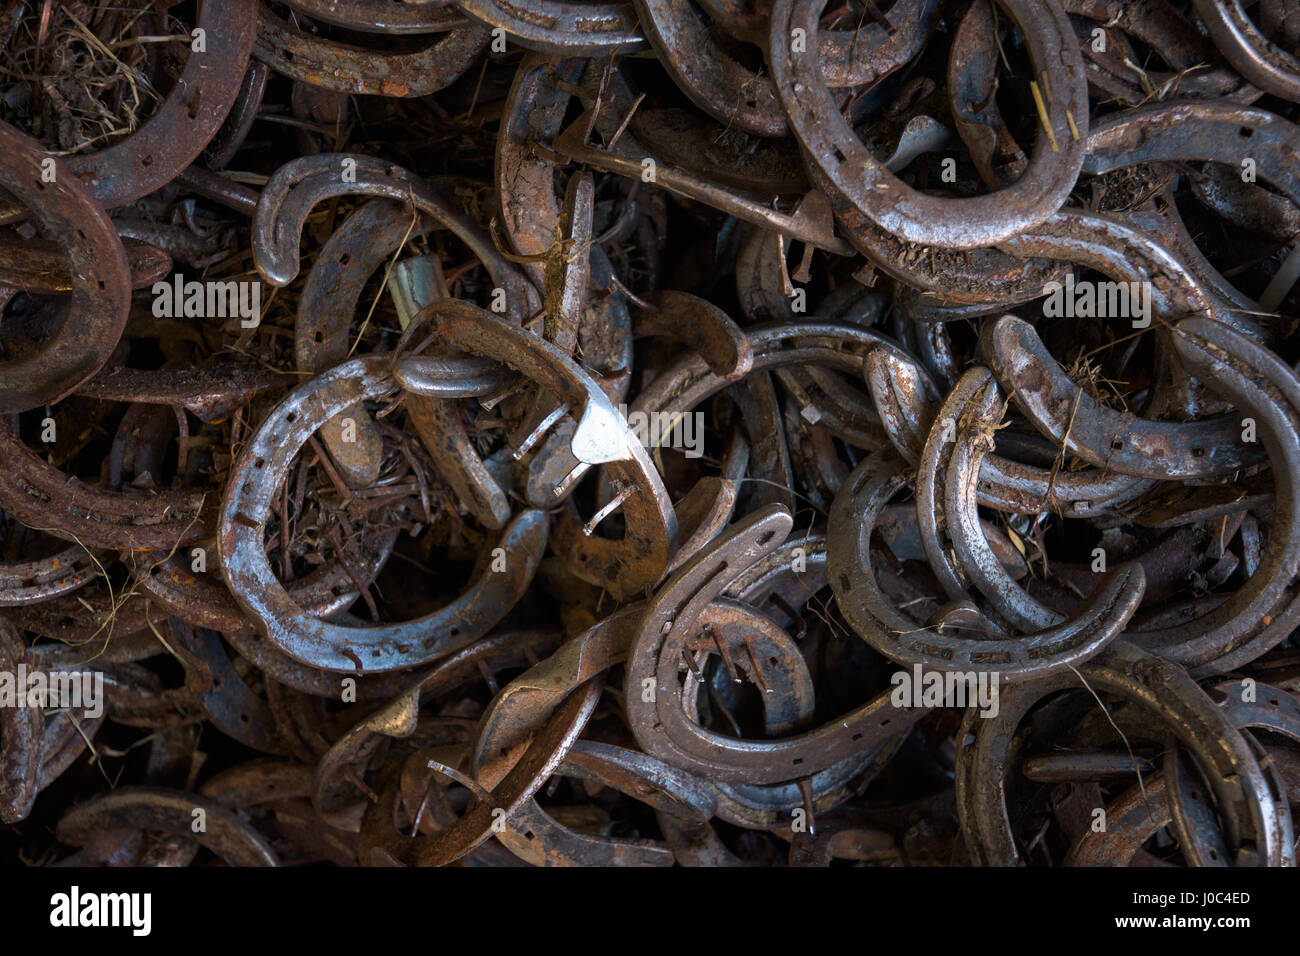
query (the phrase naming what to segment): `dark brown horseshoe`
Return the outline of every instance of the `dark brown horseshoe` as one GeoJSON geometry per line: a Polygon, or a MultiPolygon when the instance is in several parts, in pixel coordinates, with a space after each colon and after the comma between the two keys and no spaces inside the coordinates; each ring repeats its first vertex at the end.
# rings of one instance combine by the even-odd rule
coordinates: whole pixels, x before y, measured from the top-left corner
{"type": "Polygon", "coordinates": [[[65,475],[30,450],[5,422],[0,422],[0,458],[5,464],[0,470],[0,508],[25,524],[90,548],[170,550],[179,545],[205,537],[203,490],[180,489],[140,495],[95,488],[65,475]],[[50,515],[58,513],[57,521],[50,515]]]}
{"type": "MultiPolygon", "coordinates": [[[[45,721],[41,706],[32,706],[27,687],[15,686],[14,693],[25,695],[22,701],[14,701],[0,710],[0,821],[8,824],[22,820],[29,814],[38,791],[38,772],[40,764],[45,721]]],[[[0,618],[0,670],[17,685],[16,675],[20,664],[28,659],[27,649],[18,632],[7,620],[0,618]]]]}
{"type": "Polygon", "coordinates": [[[155,829],[186,834],[235,866],[277,866],[279,861],[268,842],[249,824],[234,813],[209,798],[182,791],[150,787],[124,787],[73,808],[60,819],[57,830],[60,841],[72,845],[87,845],[97,834],[116,829],[155,829]],[[192,827],[201,810],[205,826],[197,830],[192,827]]]}
{"type": "Polygon", "coordinates": [[[1028,168],[1015,185],[986,196],[958,199],[939,199],[914,191],[886,169],[864,146],[832,101],[813,54],[792,52],[792,30],[801,29],[809,39],[818,34],[818,19],[826,0],[775,0],[772,17],[770,59],[777,91],[810,165],[829,192],[839,220],[855,235],[862,221],[883,228],[905,241],[962,250],[992,245],[1038,225],[1062,207],[1083,165],[1088,114],[1086,81],[1082,59],[1067,17],[1057,0],[997,0],[1020,26],[1036,70],[1049,72],[1057,80],[1047,105],[1048,135],[1038,137],[1028,168]]]}
{"type": "MultiPolygon", "coordinates": [[[[171,94],[148,121],[130,137],[106,149],[67,160],[67,167],[105,209],[128,204],[165,186],[196,159],[220,129],[240,90],[255,37],[259,0],[201,0],[195,30],[203,30],[205,52],[192,51],[171,94]]],[[[0,201],[0,222],[11,222],[23,216],[19,209],[0,201]]]]}
{"type": "Polygon", "coordinates": [[[456,0],[455,5],[468,16],[488,26],[502,30],[509,39],[520,46],[554,56],[606,57],[637,52],[646,45],[635,11],[630,3],[607,0],[596,2],[572,3],[561,0],[528,0],[524,3],[507,0],[456,0]]]}
{"type": "Polygon", "coordinates": [[[53,159],[54,181],[45,182],[44,152],[38,143],[7,124],[0,123],[0,147],[7,158],[0,166],[0,184],[30,209],[45,234],[64,249],[71,273],[72,293],[65,319],[51,338],[33,351],[0,365],[0,413],[13,413],[57,402],[99,370],[117,345],[128,318],[132,284],[130,269],[120,238],[90,189],[80,182],[67,166],[53,159]]]}
{"type": "Polygon", "coordinates": [[[452,83],[473,65],[490,40],[490,31],[479,24],[467,21],[431,44],[410,53],[391,53],[329,41],[297,30],[262,6],[258,17],[253,55],[279,72],[312,85],[344,93],[398,97],[419,97],[441,90],[452,83]]]}
{"type": "Polygon", "coordinates": [[[286,5],[314,19],[361,32],[398,35],[437,32],[454,28],[463,22],[454,5],[445,0],[420,3],[393,2],[393,0],[286,0],[286,5]]]}

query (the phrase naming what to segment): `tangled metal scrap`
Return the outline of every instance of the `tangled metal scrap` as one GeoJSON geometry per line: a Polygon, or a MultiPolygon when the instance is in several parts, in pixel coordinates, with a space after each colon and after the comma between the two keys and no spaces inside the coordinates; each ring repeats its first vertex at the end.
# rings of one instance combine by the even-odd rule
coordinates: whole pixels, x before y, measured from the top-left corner
{"type": "MultiPolygon", "coordinates": [[[[1292,287],[1300,271],[1299,0],[863,0],[459,0],[455,2],[204,0],[172,10],[202,35],[149,121],[113,145],[65,157],[1,122],[0,529],[0,672],[102,681],[104,701],[0,707],[0,818],[25,862],[428,865],[1085,864],[1295,865],[1291,799],[1300,799],[1300,401],[1292,287]],[[232,247],[246,285],[259,282],[260,316],[157,306],[232,247]],[[456,134],[406,147],[398,136],[336,137],[405,104],[488,149],[460,162],[456,134]],[[930,698],[933,675],[991,699],[930,698]],[[647,441],[635,422],[669,423],[647,441]]],[[[0,41],[52,6],[0,2],[0,41]]]]}

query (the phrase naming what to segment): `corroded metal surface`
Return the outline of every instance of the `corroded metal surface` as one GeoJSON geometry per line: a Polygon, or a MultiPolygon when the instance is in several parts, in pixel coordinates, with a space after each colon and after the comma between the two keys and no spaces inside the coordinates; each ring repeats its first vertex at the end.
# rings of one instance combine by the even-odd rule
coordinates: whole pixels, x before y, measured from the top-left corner
{"type": "Polygon", "coordinates": [[[188,864],[401,866],[1296,865],[1291,800],[1300,795],[1300,523],[1300,382],[1296,374],[1300,220],[1300,17],[1292,0],[974,0],[630,0],[202,2],[177,8],[125,0],[142,19],[132,34],[106,36],[124,11],[90,2],[104,57],[157,96],[107,123],[123,96],[71,107],[42,47],[63,5],[0,4],[6,122],[0,130],[0,796],[1,844],[47,864],[188,864]],[[103,134],[77,123],[102,112],[103,134]]]}

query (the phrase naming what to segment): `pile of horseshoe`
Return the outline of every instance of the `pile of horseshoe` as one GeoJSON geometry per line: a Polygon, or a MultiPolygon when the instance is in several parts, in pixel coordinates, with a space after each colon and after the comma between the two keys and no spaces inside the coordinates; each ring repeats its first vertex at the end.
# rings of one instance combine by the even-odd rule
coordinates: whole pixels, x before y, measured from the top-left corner
{"type": "MultiPolygon", "coordinates": [[[[0,137],[0,848],[24,865],[701,866],[1295,866],[1293,799],[1300,800],[1300,336],[1300,2],[1296,0],[313,0],[140,3],[143,18],[180,22],[179,58],[145,57],[160,103],[128,136],[70,153],[7,115],[0,137]],[[41,699],[4,697],[4,677],[45,680],[41,699]]],[[[16,71],[15,45],[62,5],[2,0],[0,66],[16,71]]]]}

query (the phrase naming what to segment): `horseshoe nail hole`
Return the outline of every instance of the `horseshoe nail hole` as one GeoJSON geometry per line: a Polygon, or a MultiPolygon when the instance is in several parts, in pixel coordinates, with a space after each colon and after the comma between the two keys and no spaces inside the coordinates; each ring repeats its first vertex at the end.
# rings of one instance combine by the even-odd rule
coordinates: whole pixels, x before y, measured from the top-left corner
{"type": "Polygon", "coordinates": [[[800,765],[804,762],[803,758],[794,758],[792,762],[793,765],[796,766],[800,765]]]}
{"type": "Polygon", "coordinates": [[[863,733],[857,733],[852,736],[851,740],[855,742],[859,740],[863,737],[863,733]]]}
{"type": "Polygon", "coordinates": [[[1112,440],[1111,445],[1111,449],[1114,451],[1118,451],[1122,450],[1123,444],[1122,440],[1116,438],[1112,440]]]}
{"type": "Polygon", "coordinates": [[[239,718],[241,723],[246,725],[251,723],[251,719],[249,715],[245,713],[240,713],[239,718]]]}
{"type": "Polygon", "coordinates": [[[769,543],[775,537],[775,532],[771,531],[767,531],[758,540],[758,545],[763,546],[769,543]]]}
{"type": "Polygon", "coordinates": [[[1200,802],[1200,796],[1199,791],[1193,790],[1189,792],[1190,799],[1195,801],[1200,802]]]}
{"type": "Polygon", "coordinates": [[[338,255],[338,260],[339,264],[344,266],[348,265],[351,261],[350,253],[345,252],[338,255]]]}
{"type": "Polygon", "coordinates": [[[1208,852],[1209,859],[1217,861],[1220,858],[1216,850],[1210,849],[1208,852]]]}
{"type": "Polygon", "coordinates": [[[1246,126],[1239,127],[1239,136],[1244,139],[1247,139],[1252,137],[1255,131],[1253,128],[1246,126]]]}
{"type": "Polygon", "coordinates": [[[1276,707],[1280,707],[1280,701],[1275,698],[1271,698],[1269,702],[1272,706],[1276,707]]]}
{"type": "Polygon", "coordinates": [[[315,341],[318,343],[322,343],[324,338],[323,333],[319,331],[315,333],[315,341]]]}
{"type": "Polygon", "coordinates": [[[531,840],[535,839],[535,834],[531,831],[527,831],[525,834],[526,839],[531,840]]]}
{"type": "Polygon", "coordinates": [[[143,166],[147,167],[151,166],[153,162],[153,158],[151,154],[146,154],[141,161],[143,166]]]}
{"type": "Polygon", "coordinates": [[[40,191],[44,191],[45,187],[43,183],[39,181],[35,181],[34,184],[36,188],[40,191]]]}
{"type": "Polygon", "coordinates": [[[97,283],[99,289],[102,291],[106,289],[106,285],[103,280],[99,280],[97,283]]]}
{"type": "Polygon", "coordinates": [[[292,61],[294,59],[294,55],[291,50],[286,49],[281,52],[286,62],[292,61]]]}
{"type": "Polygon", "coordinates": [[[1192,453],[1193,457],[1198,458],[1203,458],[1205,455],[1205,448],[1193,448],[1192,453]]]}
{"type": "Polygon", "coordinates": [[[774,666],[778,665],[778,659],[775,657],[770,657],[768,660],[769,665],[774,666]]]}
{"type": "Polygon", "coordinates": [[[223,685],[223,680],[219,677],[214,677],[212,681],[212,688],[215,690],[219,690],[223,685]]]}
{"type": "Polygon", "coordinates": [[[292,423],[296,420],[297,416],[297,412],[290,412],[286,419],[287,423],[292,423]]]}
{"type": "Polygon", "coordinates": [[[846,157],[840,148],[837,145],[832,147],[834,155],[835,155],[837,162],[842,164],[846,161],[846,157]]]}
{"type": "Polygon", "coordinates": [[[887,718],[880,721],[879,726],[884,727],[891,723],[891,718],[887,718]]]}
{"type": "Polygon", "coordinates": [[[84,231],[80,229],[77,229],[77,234],[80,239],[85,240],[87,237],[84,231]]]}
{"type": "Polygon", "coordinates": [[[459,628],[452,628],[449,634],[453,637],[459,636],[460,632],[459,628]]]}
{"type": "Polygon", "coordinates": [[[264,467],[265,463],[265,458],[258,458],[254,463],[254,467],[259,469],[264,467]]]}

